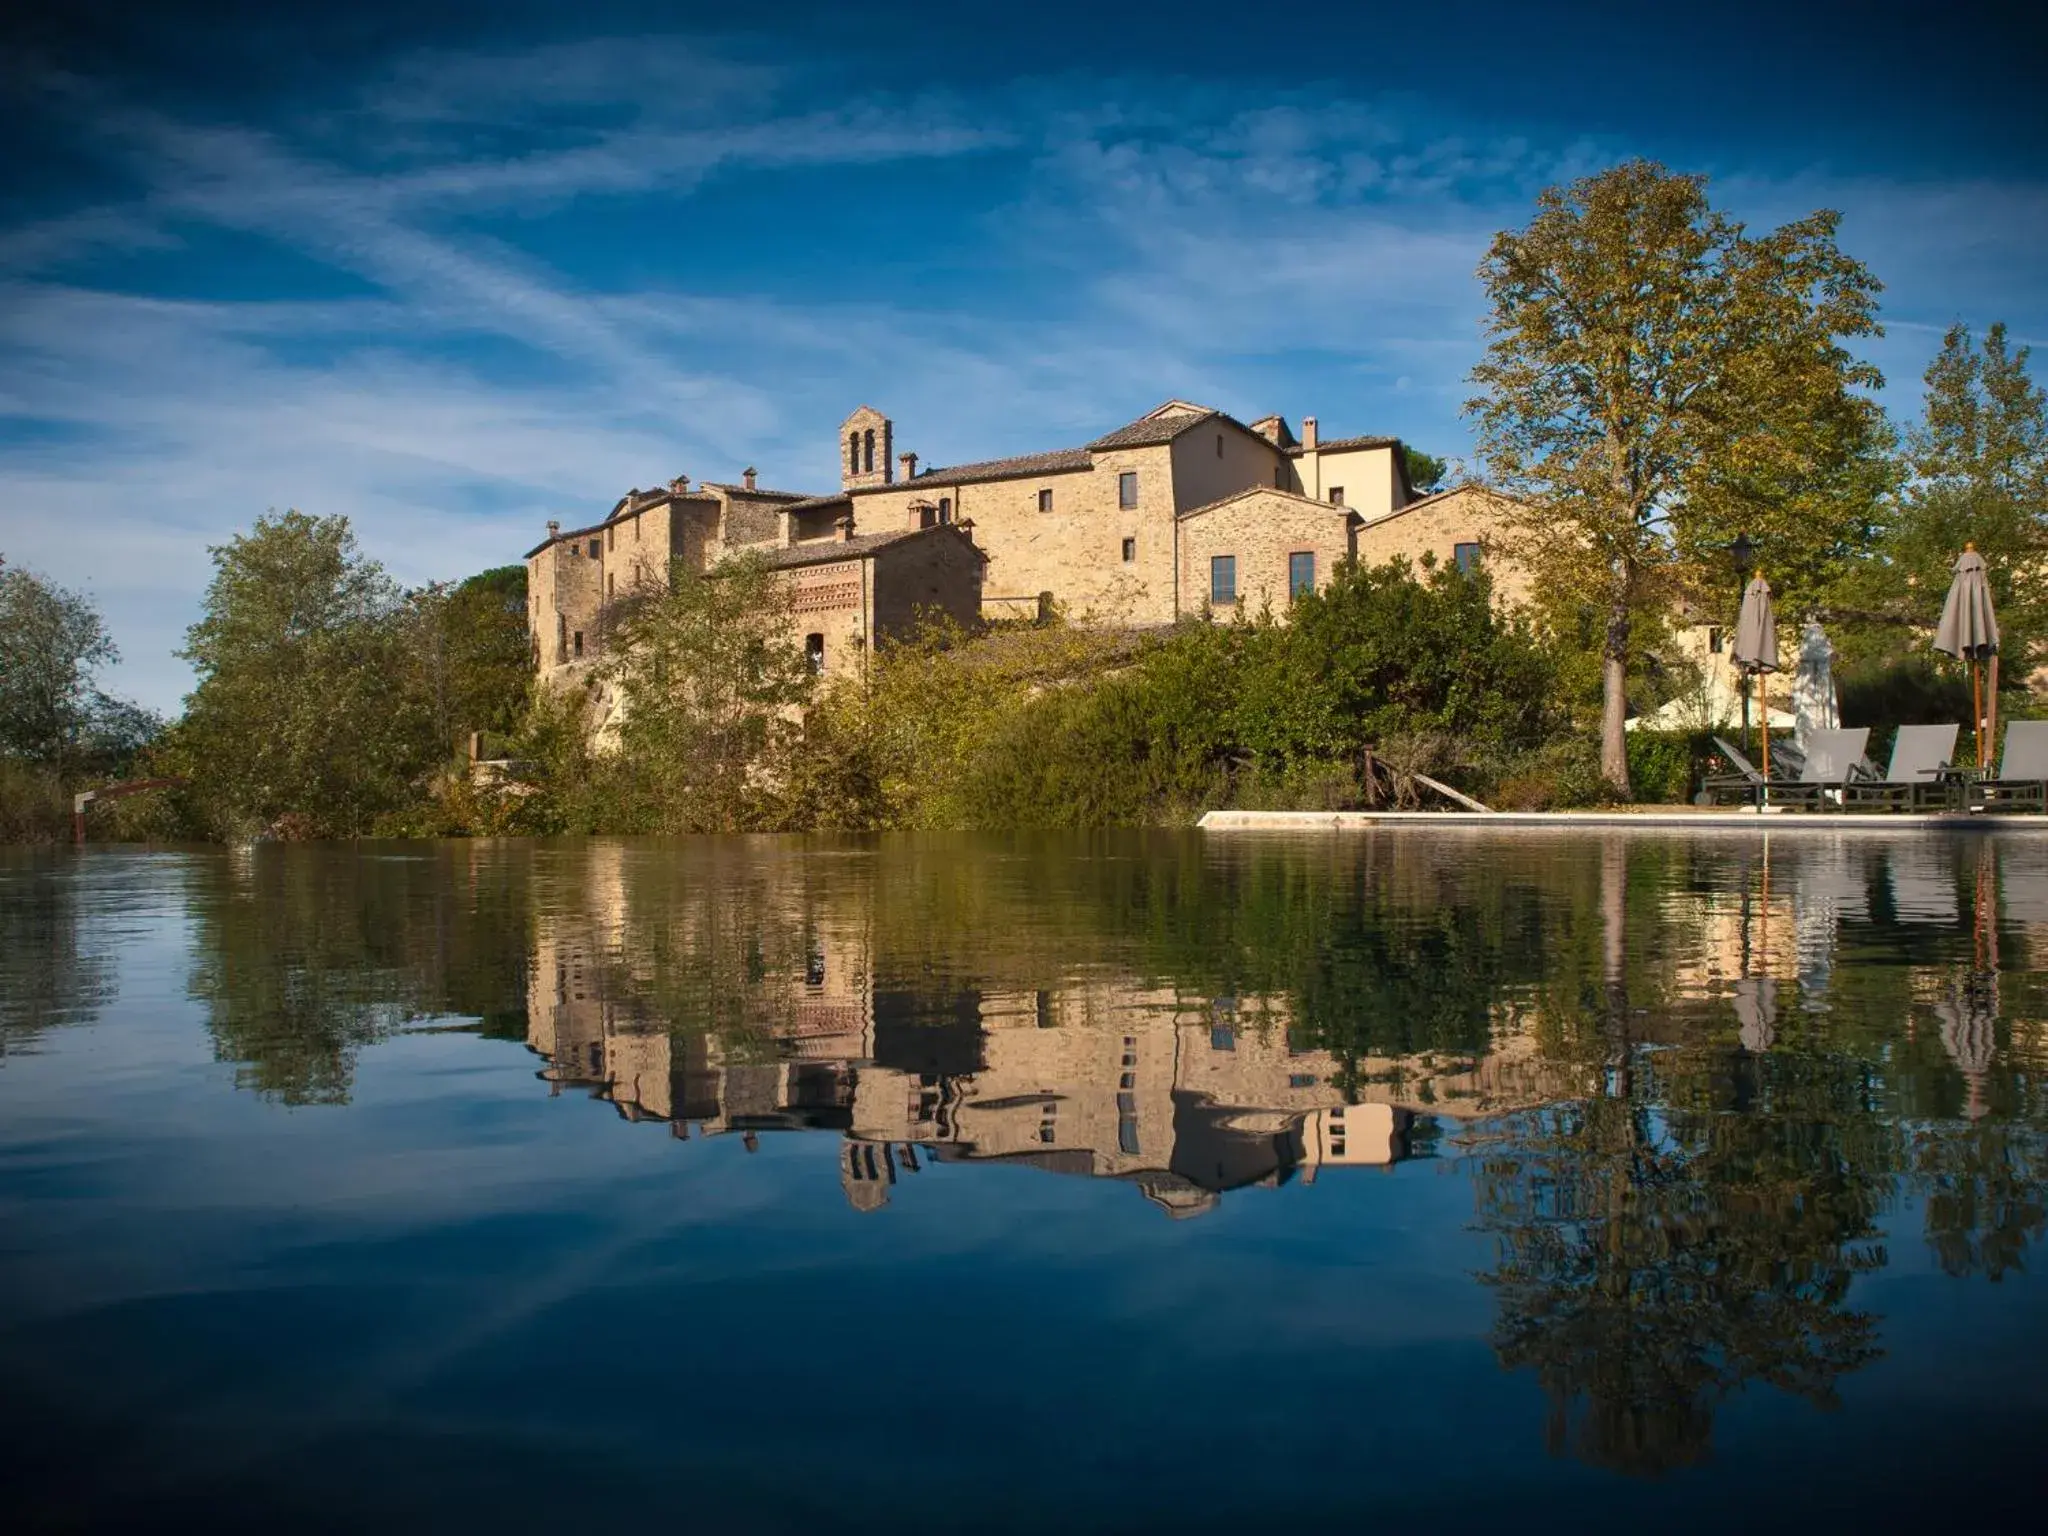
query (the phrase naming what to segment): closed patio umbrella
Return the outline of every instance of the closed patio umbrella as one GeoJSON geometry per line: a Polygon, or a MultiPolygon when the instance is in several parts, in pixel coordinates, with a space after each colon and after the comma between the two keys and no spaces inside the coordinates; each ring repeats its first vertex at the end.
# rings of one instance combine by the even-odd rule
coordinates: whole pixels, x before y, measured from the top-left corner
{"type": "MultiPolygon", "coordinates": [[[[1778,670],[1777,632],[1770,588],[1760,571],[1752,579],[1745,590],[1738,618],[1731,660],[1746,678],[1778,670]]],[[[1762,770],[1765,780],[1769,779],[1769,706],[1766,694],[1762,735],[1762,770]]]]}
{"type": "Polygon", "coordinates": [[[1989,656],[1992,663],[1992,693],[1989,735],[1995,743],[1998,630],[1984,560],[1969,542],[1953,568],[1954,574],[1934,641],[1934,649],[1969,662],[1973,686],[1973,718],[1978,766],[1987,766],[1986,748],[1987,728],[1982,690],[1981,662],[1989,656]]]}

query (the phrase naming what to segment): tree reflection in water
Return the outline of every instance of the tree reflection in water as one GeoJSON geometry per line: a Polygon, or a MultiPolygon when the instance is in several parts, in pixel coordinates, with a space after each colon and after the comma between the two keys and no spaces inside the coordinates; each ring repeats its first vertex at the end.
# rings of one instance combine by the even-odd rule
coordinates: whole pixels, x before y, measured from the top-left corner
{"type": "MultiPolygon", "coordinates": [[[[535,1049],[555,1091],[577,1085],[675,1133],[809,1129],[837,1136],[847,1199],[871,1211],[929,1161],[999,1160],[1128,1181],[1173,1215],[1201,1214],[1227,1190],[1446,1150],[1474,1186],[1478,1227],[1492,1238],[1497,1358],[1542,1384],[1553,1448],[1612,1469],[1657,1474],[1707,1455],[1717,1409],[1747,1384],[1767,1384],[1820,1405],[1882,1349],[1881,1320],[1860,1304],[1855,1279],[1883,1267],[1908,1222],[1951,1275],[1999,1279],[2044,1238],[2048,1119],[2040,1088],[2048,916],[2018,893],[2048,885],[2048,851],[2032,840],[1596,836],[1522,837],[1413,833],[1290,842],[1190,837],[452,845],[263,850],[196,861],[189,877],[196,934],[191,986],[241,1084],[295,1103],[344,1100],[361,1050],[420,1019],[469,1018],[535,1049]]],[[[78,955],[57,891],[10,934],[78,955]]],[[[37,1017],[85,1007],[93,969],[73,964],[37,1017]]]]}

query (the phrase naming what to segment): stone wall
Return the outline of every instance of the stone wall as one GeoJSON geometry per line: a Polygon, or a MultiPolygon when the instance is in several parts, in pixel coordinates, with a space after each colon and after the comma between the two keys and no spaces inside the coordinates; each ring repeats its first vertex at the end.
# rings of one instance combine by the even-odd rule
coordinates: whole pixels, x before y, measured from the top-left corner
{"type": "Polygon", "coordinates": [[[1530,585],[1526,571],[1502,553],[1499,543],[1508,529],[1505,498],[1478,486],[1462,486],[1416,502],[1388,517],[1367,522],[1356,534],[1357,558],[1366,565],[1381,564],[1399,555],[1420,567],[1423,554],[1431,554],[1439,567],[1454,562],[1458,544],[1480,544],[1482,558],[1494,579],[1496,600],[1514,605],[1528,601],[1530,585]]]}
{"type": "Polygon", "coordinates": [[[909,637],[916,630],[924,613],[937,611],[963,626],[970,626],[979,618],[985,566],[969,536],[960,531],[935,531],[931,534],[884,547],[873,555],[871,630],[877,642],[909,637]]]}
{"type": "Polygon", "coordinates": [[[989,558],[982,589],[992,611],[1001,598],[1033,599],[1040,591],[1052,591],[1072,616],[1141,624],[1170,622],[1173,611],[1172,523],[1175,497],[1169,448],[1161,446],[1097,453],[1093,469],[1059,471],[1031,477],[963,483],[925,475],[882,491],[855,495],[856,533],[889,532],[907,525],[912,502],[950,497],[954,522],[971,521],[975,542],[989,558]],[[1137,508],[1121,508],[1119,478],[1125,471],[1137,472],[1137,508]],[[1039,511],[1039,492],[1052,491],[1052,511],[1039,511]],[[1122,560],[1123,540],[1133,540],[1131,562],[1122,560]]]}
{"type": "Polygon", "coordinates": [[[1219,556],[1235,557],[1237,595],[1246,615],[1255,615],[1267,606],[1280,615],[1291,605],[1289,582],[1290,556],[1300,552],[1315,556],[1314,582],[1319,589],[1327,585],[1339,561],[1350,556],[1353,516],[1349,511],[1283,491],[1251,491],[1180,519],[1181,592],[1183,612],[1199,613],[1211,592],[1211,560],[1219,556]]]}

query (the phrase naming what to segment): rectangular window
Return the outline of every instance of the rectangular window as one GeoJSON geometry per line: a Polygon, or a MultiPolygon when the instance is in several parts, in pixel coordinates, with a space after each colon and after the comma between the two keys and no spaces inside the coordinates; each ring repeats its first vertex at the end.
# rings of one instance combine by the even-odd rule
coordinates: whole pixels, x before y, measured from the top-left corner
{"type": "Polygon", "coordinates": [[[601,557],[602,550],[600,541],[594,538],[589,541],[589,557],[596,560],[601,557]]]}
{"type": "Polygon", "coordinates": [[[1289,599],[1315,591],[1315,554],[1311,552],[1294,552],[1288,556],[1289,599]]]}
{"type": "Polygon", "coordinates": [[[1315,1074],[1290,1074],[1288,1080],[1289,1087],[1293,1089],[1304,1089],[1316,1087],[1318,1080],[1315,1074]]]}
{"type": "Polygon", "coordinates": [[[1038,491],[1038,511],[1050,513],[1053,509],[1053,492],[1049,487],[1038,491]]]}
{"type": "Polygon", "coordinates": [[[642,541],[642,521],[640,517],[636,516],[633,520],[634,535],[636,543],[642,541]]]}
{"type": "Polygon", "coordinates": [[[584,634],[580,631],[575,631],[572,636],[574,657],[581,658],[584,653],[584,634]]]}
{"type": "Polygon", "coordinates": [[[1478,542],[1459,542],[1454,547],[1454,565],[1462,572],[1470,573],[1476,571],[1480,563],[1481,547],[1478,542]]]}
{"type": "Polygon", "coordinates": [[[616,549],[616,526],[608,526],[605,536],[607,553],[616,549]]]}
{"type": "Polygon", "coordinates": [[[606,579],[606,595],[608,601],[614,598],[615,594],[615,575],[607,572],[606,579]]]}
{"type": "Polygon", "coordinates": [[[1345,503],[1343,486],[1331,486],[1329,493],[1329,501],[1331,505],[1342,507],[1345,503]]]}
{"type": "Polygon", "coordinates": [[[806,658],[813,672],[822,673],[825,666],[825,637],[820,633],[811,633],[806,636],[805,643],[806,658]]]}
{"type": "Polygon", "coordinates": [[[1136,546],[1136,539],[1132,537],[1127,537],[1122,540],[1121,547],[1121,555],[1123,563],[1131,563],[1135,562],[1136,546]]]}
{"type": "Polygon", "coordinates": [[[1119,507],[1125,509],[1135,508],[1138,504],[1138,474],[1134,471],[1124,471],[1119,476],[1119,507]]]}
{"type": "Polygon", "coordinates": [[[1723,630],[1719,627],[1710,627],[1708,631],[1708,648],[1711,654],[1720,654],[1723,648],[1723,630]]]}
{"type": "Polygon", "coordinates": [[[1276,465],[1273,474],[1274,488],[1286,489],[1286,469],[1284,465],[1276,465]]]}
{"type": "Polygon", "coordinates": [[[1220,458],[1224,457],[1225,451],[1223,434],[1218,433],[1215,440],[1216,450],[1216,456],[1220,458]]]}
{"type": "Polygon", "coordinates": [[[1237,596],[1235,556],[1216,556],[1211,559],[1211,601],[1215,606],[1234,604],[1237,596]]]}
{"type": "Polygon", "coordinates": [[[1236,1031],[1233,1026],[1218,1024],[1211,1027],[1211,1049],[1218,1051],[1234,1051],[1236,1043],[1236,1031]]]}
{"type": "Polygon", "coordinates": [[[950,497],[941,497],[938,504],[938,520],[941,525],[951,525],[953,512],[952,501],[950,497]]]}

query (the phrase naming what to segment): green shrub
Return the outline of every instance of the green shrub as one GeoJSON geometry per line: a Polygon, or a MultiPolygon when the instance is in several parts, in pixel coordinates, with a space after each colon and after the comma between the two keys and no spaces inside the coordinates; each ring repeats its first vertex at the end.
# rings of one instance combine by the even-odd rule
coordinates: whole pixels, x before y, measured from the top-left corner
{"type": "Polygon", "coordinates": [[[1637,730],[1626,736],[1630,779],[1636,802],[1648,804],[1688,804],[1699,789],[1706,762],[1715,750],[1710,733],[1700,732],[1637,730]]]}

